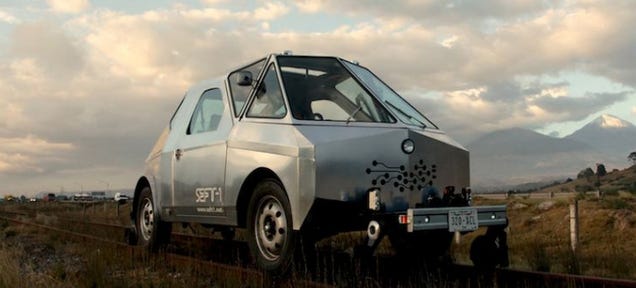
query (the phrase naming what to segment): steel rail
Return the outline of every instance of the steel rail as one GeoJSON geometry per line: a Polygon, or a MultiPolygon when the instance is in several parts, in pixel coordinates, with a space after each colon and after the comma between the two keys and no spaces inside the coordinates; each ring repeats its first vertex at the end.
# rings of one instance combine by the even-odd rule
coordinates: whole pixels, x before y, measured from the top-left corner
{"type": "Polygon", "coordinates": [[[632,288],[636,287],[636,281],[632,280],[620,279],[592,276],[557,273],[530,271],[506,268],[507,269],[497,269],[495,275],[496,279],[501,287],[514,287],[524,283],[534,286],[555,287],[583,287],[588,288],[601,287],[632,288]]]}
{"type": "MultiPolygon", "coordinates": [[[[507,268],[499,268],[491,275],[499,287],[579,287],[592,288],[596,287],[605,288],[613,287],[620,288],[636,288],[636,281],[632,280],[569,274],[522,270],[507,268]]],[[[163,253],[169,261],[182,264],[190,262],[199,265],[213,266],[214,268],[253,276],[264,277],[262,272],[233,265],[209,261],[167,252],[163,253]]],[[[126,243],[102,238],[90,235],[30,222],[0,216],[0,219],[24,225],[28,225],[52,231],[69,234],[75,237],[98,241],[132,249],[144,249],[126,243]]],[[[196,241],[226,241],[207,236],[174,232],[170,236],[179,242],[196,241]]],[[[95,222],[58,218],[66,221],[88,225],[125,229],[131,228],[132,226],[99,222],[95,222]]],[[[463,276],[478,275],[473,266],[456,264],[452,268],[459,274],[463,274],[463,276]]],[[[309,287],[333,287],[325,284],[306,281],[303,285],[309,287]]],[[[28,213],[1,211],[3,213],[21,216],[32,216],[28,213]]]]}
{"type": "MultiPolygon", "coordinates": [[[[241,279],[254,277],[263,287],[280,287],[284,286],[291,287],[316,287],[320,288],[333,287],[332,285],[314,282],[302,279],[297,279],[278,281],[269,277],[261,271],[237,266],[204,260],[168,252],[163,252],[157,255],[160,257],[164,256],[166,261],[176,267],[194,265],[201,267],[211,269],[199,269],[199,271],[207,271],[210,273],[215,270],[218,271],[233,272],[241,275],[241,279]]],[[[142,253],[147,249],[145,247],[128,245],[128,243],[106,239],[83,233],[79,233],[67,230],[9,217],[0,216],[0,219],[5,221],[20,225],[29,226],[44,230],[51,231],[67,235],[84,240],[97,241],[121,248],[126,248],[131,255],[142,253]]],[[[77,221],[86,224],[94,224],[127,229],[128,226],[114,224],[100,223],[96,223],[77,221]]],[[[175,234],[183,238],[190,237],[193,239],[213,239],[205,236],[198,236],[179,233],[175,234]]],[[[2,213],[7,211],[0,211],[2,213]]]]}

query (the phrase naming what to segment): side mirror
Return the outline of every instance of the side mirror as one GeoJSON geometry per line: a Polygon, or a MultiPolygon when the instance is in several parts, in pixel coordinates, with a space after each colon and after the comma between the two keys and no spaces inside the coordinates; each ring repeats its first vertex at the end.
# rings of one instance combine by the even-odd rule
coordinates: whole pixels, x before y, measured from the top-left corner
{"type": "Polygon", "coordinates": [[[237,75],[236,84],[238,84],[240,86],[249,86],[251,85],[253,81],[252,74],[250,71],[239,71],[237,75]]]}

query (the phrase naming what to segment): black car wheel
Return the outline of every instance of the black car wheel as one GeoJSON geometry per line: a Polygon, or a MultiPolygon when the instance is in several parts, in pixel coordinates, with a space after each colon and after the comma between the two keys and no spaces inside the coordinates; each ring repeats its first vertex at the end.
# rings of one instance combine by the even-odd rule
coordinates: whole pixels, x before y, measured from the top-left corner
{"type": "Polygon", "coordinates": [[[152,251],[156,251],[163,246],[169,241],[171,230],[171,224],[161,221],[157,215],[151,191],[149,187],[146,187],[141,191],[138,203],[135,225],[137,234],[137,244],[143,246],[149,247],[152,251]]]}
{"type": "Polygon", "coordinates": [[[247,229],[249,236],[249,242],[250,250],[258,266],[271,274],[280,276],[287,273],[293,256],[295,245],[295,233],[292,226],[291,209],[289,201],[282,186],[278,181],[271,179],[267,179],[256,185],[248,206],[247,229]]]}

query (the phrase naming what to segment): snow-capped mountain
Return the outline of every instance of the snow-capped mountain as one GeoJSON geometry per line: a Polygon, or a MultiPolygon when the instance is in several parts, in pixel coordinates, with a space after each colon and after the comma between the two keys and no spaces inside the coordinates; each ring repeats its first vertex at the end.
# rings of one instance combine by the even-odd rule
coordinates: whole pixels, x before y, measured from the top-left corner
{"type": "Polygon", "coordinates": [[[564,179],[568,177],[575,177],[578,172],[587,167],[595,168],[595,163],[603,163],[609,169],[627,167],[628,163],[626,158],[629,153],[636,150],[636,126],[631,123],[611,115],[602,115],[567,137],[559,138],[548,136],[526,129],[516,128],[497,131],[487,134],[467,145],[471,159],[471,183],[477,187],[494,187],[553,179],[564,179]]]}
{"type": "Polygon", "coordinates": [[[560,178],[576,175],[578,171],[603,159],[602,154],[587,145],[573,140],[547,136],[528,129],[514,128],[488,133],[467,146],[470,152],[471,172],[471,181],[473,186],[480,187],[495,187],[560,178]]]}
{"type": "Polygon", "coordinates": [[[611,129],[615,129],[632,127],[635,126],[630,123],[615,116],[610,115],[608,114],[604,114],[599,117],[589,124],[591,124],[599,126],[602,128],[611,129]]]}
{"type": "Polygon", "coordinates": [[[631,123],[612,115],[602,115],[580,129],[564,138],[569,139],[584,143],[600,151],[617,158],[625,159],[629,153],[636,150],[636,126],[631,123]]]}

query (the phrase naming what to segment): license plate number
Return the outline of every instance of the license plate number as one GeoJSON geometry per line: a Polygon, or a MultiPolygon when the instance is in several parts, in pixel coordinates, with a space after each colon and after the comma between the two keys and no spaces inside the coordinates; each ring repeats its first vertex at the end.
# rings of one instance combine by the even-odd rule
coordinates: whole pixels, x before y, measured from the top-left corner
{"type": "Polygon", "coordinates": [[[478,224],[477,211],[474,209],[457,209],[449,211],[448,216],[449,230],[450,232],[461,231],[472,231],[477,230],[478,224]]]}

